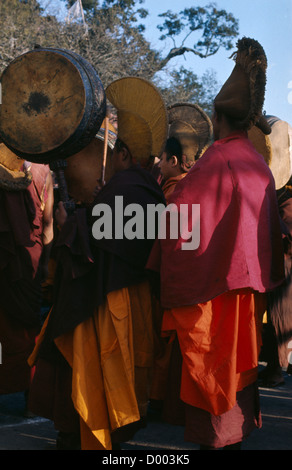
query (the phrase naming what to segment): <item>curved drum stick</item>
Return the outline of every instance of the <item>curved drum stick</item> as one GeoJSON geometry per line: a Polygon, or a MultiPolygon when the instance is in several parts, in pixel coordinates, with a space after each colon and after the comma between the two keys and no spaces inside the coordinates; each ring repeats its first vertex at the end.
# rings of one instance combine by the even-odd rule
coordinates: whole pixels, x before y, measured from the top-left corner
{"type": "Polygon", "coordinates": [[[108,116],[106,116],[105,121],[105,126],[104,145],[104,149],[102,166],[101,171],[101,183],[103,187],[105,183],[105,172],[107,156],[108,146],[108,127],[109,120],[108,116]]]}

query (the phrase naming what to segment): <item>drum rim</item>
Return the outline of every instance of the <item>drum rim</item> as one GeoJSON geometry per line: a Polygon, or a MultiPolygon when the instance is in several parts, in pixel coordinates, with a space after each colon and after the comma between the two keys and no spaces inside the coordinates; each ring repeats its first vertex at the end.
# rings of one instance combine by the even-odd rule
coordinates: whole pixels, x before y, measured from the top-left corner
{"type": "MultiPolygon", "coordinates": [[[[36,53],[51,52],[57,54],[62,55],[71,61],[81,76],[82,81],[84,88],[85,98],[84,113],[75,131],[60,145],[51,149],[41,153],[24,151],[14,146],[8,136],[4,134],[0,127],[0,137],[8,148],[20,157],[38,163],[48,163],[53,160],[66,158],[75,153],[83,149],[97,133],[101,125],[106,113],[106,98],[103,86],[97,72],[91,64],[82,57],[75,53],[64,49],[52,48],[37,48],[20,55],[8,65],[11,65],[22,58],[26,55],[36,53]],[[97,104],[97,90],[102,94],[100,102],[97,104]]],[[[6,72],[9,66],[3,72],[0,79],[0,84],[6,72]]]]}

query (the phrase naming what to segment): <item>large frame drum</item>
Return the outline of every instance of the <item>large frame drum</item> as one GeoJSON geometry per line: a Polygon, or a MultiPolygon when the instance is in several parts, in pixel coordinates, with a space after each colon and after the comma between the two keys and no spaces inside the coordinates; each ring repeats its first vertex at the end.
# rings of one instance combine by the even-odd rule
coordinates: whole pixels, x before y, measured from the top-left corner
{"type": "Polygon", "coordinates": [[[269,166],[274,177],[276,190],[282,189],[287,184],[291,177],[292,173],[292,129],[289,123],[286,122],[275,116],[270,115],[264,116],[271,128],[271,133],[268,135],[264,135],[262,131],[254,125],[248,132],[248,136],[251,141],[258,152],[263,155],[266,162],[269,166]]]}
{"type": "Polygon", "coordinates": [[[78,152],[87,146],[97,133],[106,115],[106,98],[104,89],[95,69],[85,60],[77,54],[66,50],[45,48],[37,48],[18,57],[10,63],[1,76],[2,102],[0,109],[0,137],[8,148],[21,158],[37,163],[45,163],[49,164],[54,160],[64,159],[78,152]]]}

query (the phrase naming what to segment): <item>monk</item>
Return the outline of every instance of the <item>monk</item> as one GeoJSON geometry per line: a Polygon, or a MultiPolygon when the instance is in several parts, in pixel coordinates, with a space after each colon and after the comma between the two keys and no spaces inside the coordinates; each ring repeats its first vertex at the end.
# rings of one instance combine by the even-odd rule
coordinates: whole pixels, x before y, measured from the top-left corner
{"type": "Polygon", "coordinates": [[[248,437],[254,428],[261,426],[261,420],[257,384],[258,358],[261,342],[261,321],[266,308],[266,295],[282,283],[284,278],[283,253],[280,222],[273,176],[262,155],[257,152],[247,137],[248,128],[257,123],[266,133],[270,130],[261,112],[264,100],[267,62],[264,50],[258,42],[247,37],[238,41],[234,70],[214,100],[214,113],[212,119],[215,141],[177,186],[168,203],[177,206],[179,215],[182,206],[188,205],[190,215],[193,204],[200,204],[200,218],[188,219],[188,231],[194,225],[200,223],[200,240],[198,248],[191,249],[189,241],[180,234],[178,238],[167,237],[157,241],[148,262],[148,268],[159,269],[161,282],[160,297],[164,312],[162,327],[162,335],[176,334],[176,340],[182,356],[180,383],[180,398],[185,408],[185,440],[199,444],[201,449],[240,449],[242,440],[248,437]]]}
{"type": "Polygon", "coordinates": [[[145,424],[153,355],[152,296],[145,266],[156,235],[148,239],[143,231],[143,236],[135,236],[135,226],[129,212],[123,211],[138,206],[145,215],[148,205],[166,204],[161,188],[150,172],[144,169],[152,157],[160,155],[165,143],[167,128],[167,113],[160,95],[152,84],[144,80],[128,77],[112,83],[107,90],[107,96],[118,111],[118,134],[112,156],[114,175],[98,192],[92,206],[86,209],[79,209],[71,216],[67,216],[61,204],[57,218],[62,229],[55,248],[58,252],[55,279],[55,291],[53,307],[31,360],[36,363],[35,390],[31,404],[32,410],[53,420],[57,429],[68,434],[76,434],[74,448],[78,448],[78,430],[80,438],[79,448],[83,450],[111,450],[131,438],[138,429],[145,424]],[[45,368],[58,375],[56,394],[50,395],[40,384],[46,381],[45,368]],[[149,109],[140,105],[137,96],[142,100],[148,95],[149,109]],[[59,393],[63,383],[66,387],[67,395],[59,393]],[[56,365],[55,369],[47,367],[49,362],[56,365]]]}
{"type": "MultiPolygon", "coordinates": [[[[189,103],[177,103],[168,107],[168,119],[169,123],[168,138],[163,152],[160,159],[159,166],[163,181],[162,188],[167,204],[177,184],[187,175],[189,171],[201,157],[209,145],[212,137],[212,124],[209,118],[203,110],[197,104],[189,103]]],[[[172,352],[173,342],[160,337],[161,324],[162,318],[162,310],[159,302],[159,298],[156,298],[155,320],[156,322],[155,334],[156,342],[156,355],[151,390],[151,398],[149,406],[149,415],[153,416],[161,413],[162,403],[172,409],[172,401],[171,396],[173,391],[173,387],[166,386],[166,382],[168,371],[170,366],[171,355],[176,353],[172,352]]]]}
{"type": "Polygon", "coordinates": [[[177,103],[168,107],[168,114],[169,126],[168,137],[164,151],[161,156],[159,164],[163,182],[163,191],[167,201],[175,188],[177,182],[184,178],[190,169],[201,156],[209,145],[212,135],[212,124],[209,117],[197,104],[187,103],[177,103]]]}
{"type": "Polygon", "coordinates": [[[48,166],[29,163],[19,159],[2,143],[0,147],[1,174],[0,179],[0,218],[1,258],[0,281],[1,286],[0,305],[0,341],[2,348],[2,363],[0,367],[0,394],[6,394],[20,392],[24,392],[26,400],[29,391],[33,370],[27,365],[27,360],[35,345],[36,338],[41,328],[42,282],[47,279],[49,257],[53,240],[53,186],[51,174],[48,166]]]}
{"type": "Polygon", "coordinates": [[[259,373],[259,384],[263,387],[278,387],[285,383],[283,372],[286,368],[289,375],[289,355],[292,344],[289,344],[292,337],[292,318],[290,305],[291,291],[291,253],[292,207],[291,168],[292,146],[292,128],[287,122],[273,115],[264,116],[271,126],[271,134],[265,135],[256,125],[248,131],[248,137],[259,153],[263,155],[272,172],[275,182],[279,211],[281,220],[284,255],[285,279],[284,283],[268,294],[267,312],[263,322],[263,343],[259,361],[268,363],[259,373]]]}
{"type": "Polygon", "coordinates": [[[259,375],[261,386],[274,388],[284,384],[283,369],[286,369],[288,374],[291,374],[291,359],[289,363],[289,358],[292,348],[292,323],[291,300],[291,257],[292,253],[291,246],[292,224],[292,187],[288,184],[277,191],[280,214],[283,224],[283,237],[284,251],[285,273],[285,282],[280,286],[269,294],[268,299],[267,322],[264,326],[263,343],[263,356],[268,365],[261,371],[259,375]]]}
{"type": "Polygon", "coordinates": [[[159,167],[163,178],[166,181],[163,185],[163,190],[166,200],[168,200],[168,198],[172,193],[175,188],[177,182],[181,180],[188,172],[183,168],[182,163],[182,151],[180,143],[173,137],[168,139],[166,145],[165,150],[162,155],[159,163],[159,167]]]}

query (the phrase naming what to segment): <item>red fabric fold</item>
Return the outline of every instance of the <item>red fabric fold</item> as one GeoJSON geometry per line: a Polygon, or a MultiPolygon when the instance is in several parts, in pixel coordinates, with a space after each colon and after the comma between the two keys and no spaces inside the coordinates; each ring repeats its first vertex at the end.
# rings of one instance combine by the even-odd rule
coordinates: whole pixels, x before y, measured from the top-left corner
{"type": "MultiPolygon", "coordinates": [[[[161,257],[160,275],[161,279],[161,302],[164,309],[202,303],[230,290],[249,288],[261,292],[270,291],[283,282],[284,278],[283,246],[274,180],[271,171],[261,155],[257,153],[244,132],[238,132],[227,138],[215,142],[177,186],[169,201],[177,206],[179,216],[181,204],[188,204],[188,230],[192,228],[191,209],[192,204],[200,204],[200,244],[196,250],[182,250],[182,244],[185,240],[180,236],[176,239],[167,238],[158,240],[160,251],[155,246],[156,254],[149,258],[147,268],[157,269],[156,257],[161,257]]],[[[169,233],[169,222],[166,233],[169,233]]]]}

